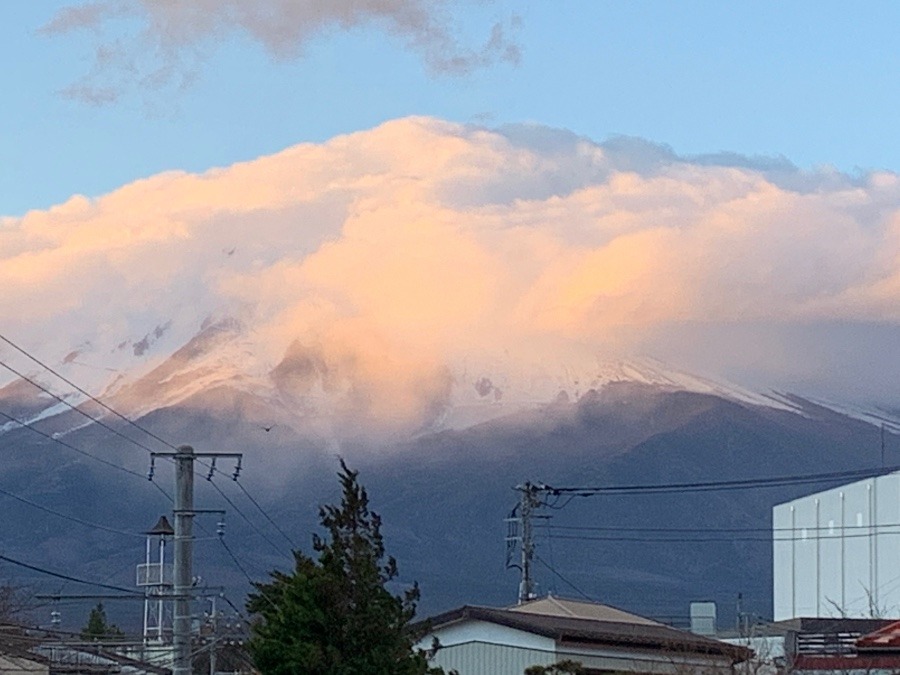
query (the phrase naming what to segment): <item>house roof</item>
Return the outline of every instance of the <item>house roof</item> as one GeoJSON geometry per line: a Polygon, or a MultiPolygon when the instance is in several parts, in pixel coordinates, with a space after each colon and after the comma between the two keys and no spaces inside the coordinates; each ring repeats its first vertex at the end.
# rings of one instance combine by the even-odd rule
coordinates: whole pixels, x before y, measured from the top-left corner
{"type": "Polygon", "coordinates": [[[865,635],[879,630],[896,621],[895,619],[872,619],[837,617],[830,618],[800,617],[776,622],[771,625],[792,631],[806,633],[854,633],[865,635]]]}
{"type": "Polygon", "coordinates": [[[749,659],[751,653],[748,649],[692,634],[602,605],[593,608],[567,606],[580,612],[582,616],[568,616],[563,613],[566,607],[548,603],[544,605],[506,609],[471,606],[465,606],[434,617],[429,621],[431,631],[454,623],[470,620],[480,620],[551,638],[560,643],[583,646],[630,647],[641,647],[654,650],[724,656],[736,663],[749,659]],[[623,615],[619,621],[583,615],[593,612],[597,617],[623,615]],[[552,613],[538,612],[543,607],[552,613]]]}
{"type": "Polygon", "coordinates": [[[862,650],[895,650],[900,648],[900,621],[895,621],[873,632],[863,636],[857,640],[857,647],[862,650]]]}
{"type": "Polygon", "coordinates": [[[23,659],[42,664],[48,664],[49,660],[42,656],[30,651],[38,643],[34,638],[26,634],[25,630],[19,626],[11,624],[0,624],[0,654],[18,659],[23,659]]]}
{"type": "Polygon", "coordinates": [[[507,608],[509,611],[540,615],[587,619],[641,625],[652,625],[659,626],[664,625],[650,619],[636,615],[614,607],[598,603],[580,601],[556,597],[549,595],[547,597],[527,602],[507,608]]]}

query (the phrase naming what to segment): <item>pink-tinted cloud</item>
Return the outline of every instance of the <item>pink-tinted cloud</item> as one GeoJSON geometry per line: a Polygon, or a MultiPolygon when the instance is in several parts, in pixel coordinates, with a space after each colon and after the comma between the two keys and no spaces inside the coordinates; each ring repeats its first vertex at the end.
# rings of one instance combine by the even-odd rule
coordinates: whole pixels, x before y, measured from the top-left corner
{"type": "Polygon", "coordinates": [[[600,361],[643,352],[686,358],[720,374],[750,368],[748,353],[773,378],[789,370],[792,381],[810,381],[826,361],[809,364],[800,357],[806,348],[785,338],[766,363],[753,344],[729,351],[743,325],[748,335],[767,325],[783,332],[812,325],[900,324],[900,177],[887,173],[850,177],[709,158],[681,159],[666,149],[626,140],[597,144],[532,126],[496,132],[415,117],[198,175],[175,172],[150,177],[93,200],[77,196],[52,209],[0,220],[0,314],[7,318],[5,330],[58,364],[78,346],[74,375],[107,387],[110,367],[134,376],[153,368],[190,339],[206,317],[234,317],[244,328],[219,361],[334,413],[416,420],[437,414],[439,403],[462,392],[477,399],[481,377],[513,396],[551,396],[566,376],[588,387],[600,361]]]}

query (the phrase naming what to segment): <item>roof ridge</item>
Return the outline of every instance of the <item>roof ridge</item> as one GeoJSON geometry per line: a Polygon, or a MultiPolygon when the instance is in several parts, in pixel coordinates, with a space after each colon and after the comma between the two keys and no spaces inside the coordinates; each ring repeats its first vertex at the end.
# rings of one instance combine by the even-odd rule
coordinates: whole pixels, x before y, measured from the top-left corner
{"type": "Polygon", "coordinates": [[[573,617],[578,617],[578,615],[570,609],[564,605],[556,598],[548,594],[547,599],[551,601],[554,606],[567,613],[573,617]]]}

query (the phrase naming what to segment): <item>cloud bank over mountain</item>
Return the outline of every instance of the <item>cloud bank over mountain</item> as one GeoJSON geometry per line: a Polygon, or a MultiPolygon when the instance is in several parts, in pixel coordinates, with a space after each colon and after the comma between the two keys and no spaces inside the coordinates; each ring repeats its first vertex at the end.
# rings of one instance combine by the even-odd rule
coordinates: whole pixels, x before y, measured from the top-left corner
{"type": "Polygon", "coordinates": [[[490,395],[482,376],[515,373],[524,378],[545,371],[587,373],[603,360],[649,354],[708,374],[824,395],[881,398],[895,394],[899,358],[891,353],[900,320],[900,176],[886,172],[851,177],[826,169],[805,172],[782,160],[721,156],[686,158],[643,140],[621,138],[598,144],[559,130],[527,125],[491,130],[426,118],[410,118],[198,175],[176,172],[154,175],[92,200],[78,195],[51,209],[0,219],[0,311],[5,318],[4,333],[82,381],[106,382],[120,371],[145,372],[187,342],[210,317],[228,317],[243,327],[236,360],[248,374],[272,377],[284,388],[335,394],[345,406],[361,405],[372,418],[427,416],[462,371],[490,395]]]}
{"type": "MultiPolygon", "coordinates": [[[[372,26],[398,38],[405,47],[420,56],[431,73],[439,75],[463,75],[502,62],[518,64],[521,54],[514,36],[520,20],[514,15],[490,25],[483,43],[473,48],[460,42],[453,8],[466,3],[455,0],[258,0],[197,0],[187,3],[176,0],[101,0],[62,7],[42,29],[43,34],[54,36],[87,29],[98,36],[92,70],[62,93],[70,97],[97,104],[113,102],[130,88],[154,89],[189,85],[212,48],[236,35],[262,47],[270,55],[281,62],[300,58],[312,40],[323,34],[372,26]],[[129,29],[128,37],[108,37],[107,28],[129,29]]],[[[493,0],[481,3],[489,6],[493,0]]]]}

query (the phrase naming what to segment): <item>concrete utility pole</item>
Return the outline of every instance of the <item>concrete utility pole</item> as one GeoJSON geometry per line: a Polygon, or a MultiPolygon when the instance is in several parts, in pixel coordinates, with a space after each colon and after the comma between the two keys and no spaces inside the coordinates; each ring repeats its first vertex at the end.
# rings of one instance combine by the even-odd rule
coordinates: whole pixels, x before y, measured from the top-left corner
{"type": "Polygon", "coordinates": [[[529,482],[525,483],[516,487],[521,493],[519,505],[519,520],[521,528],[521,577],[518,596],[518,604],[533,600],[536,596],[533,572],[534,545],[532,519],[533,510],[541,505],[538,495],[541,488],[529,482]]]}
{"type": "Polygon", "coordinates": [[[218,630],[216,604],[216,599],[213,595],[212,600],[211,619],[213,634],[210,650],[209,663],[209,675],[215,675],[217,670],[217,665],[216,642],[218,639],[218,630]]]}
{"type": "Polygon", "coordinates": [[[191,675],[191,626],[192,620],[190,595],[193,587],[193,533],[194,451],[191,446],[180,446],[175,454],[176,470],[176,485],[174,511],[174,593],[173,640],[175,655],[173,675],[191,675]]]}
{"type": "MultiPolygon", "coordinates": [[[[233,477],[236,481],[240,471],[242,454],[238,453],[196,453],[191,446],[182,445],[173,453],[151,453],[151,462],[157,457],[173,458],[176,465],[176,483],[174,507],[174,589],[173,643],[175,654],[172,675],[192,675],[191,658],[192,608],[191,598],[193,587],[193,517],[197,512],[194,508],[194,460],[199,457],[212,459],[209,479],[214,474],[216,457],[234,457],[237,462],[233,477]]],[[[153,474],[153,464],[151,463],[151,481],[153,474]]]]}

